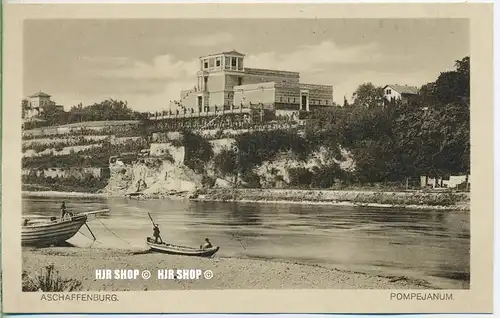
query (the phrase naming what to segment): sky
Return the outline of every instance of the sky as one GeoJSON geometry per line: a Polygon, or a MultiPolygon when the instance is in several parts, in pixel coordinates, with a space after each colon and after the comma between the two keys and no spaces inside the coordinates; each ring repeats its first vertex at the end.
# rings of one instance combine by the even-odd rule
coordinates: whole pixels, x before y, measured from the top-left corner
{"type": "Polygon", "coordinates": [[[277,69],[300,72],[301,83],[332,85],[334,101],[342,105],[345,95],[349,100],[358,85],[369,82],[379,86],[390,84],[421,86],[436,79],[441,72],[453,69],[455,61],[469,55],[469,25],[466,19],[131,19],[59,20],[28,20],[24,21],[23,92],[25,96],[41,91],[52,95],[52,99],[67,109],[80,103],[87,105],[110,98],[127,101],[134,110],[151,112],[168,109],[169,101],[180,99],[180,90],[194,87],[199,66],[198,57],[233,49],[245,54],[245,67],[277,69]]]}

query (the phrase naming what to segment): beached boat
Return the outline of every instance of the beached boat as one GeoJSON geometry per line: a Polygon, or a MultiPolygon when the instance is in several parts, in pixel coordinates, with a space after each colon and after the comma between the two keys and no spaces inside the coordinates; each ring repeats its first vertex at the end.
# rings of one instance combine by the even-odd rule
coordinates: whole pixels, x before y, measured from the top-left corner
{"type": "Polygon", "coordinates": [[[147,245],[149,246],[151,250],[162,253],[175,255],[194,256],[205,257],[209,257],[215,254],[219,249],[218,245],[211,248],[206,249],[202,249],[182,246],[164,243],[155,243],[150,237],[146,241],[147,245]]]}
{"type": "Polygon", "coordinates": [[[21,241],[23,246],[36,246],[43,245],[60,244],[73,237],[87,221],[87,215],[77,215],[69,219],[61,220],[60,219],[45,221],[34,221],[25,225],[23,224],[22,228],[21,241]]]}
{"type": "MultiPolygon", "coordinates": [[[[110,212],[106,209],[97,211],[81,213],[62,220],[56,217],[38,216],[24,216],[23,220],[21,236],[21,242],[22,246],[45,246],[54,244],[55,245],[63,243],[73,237],[80,229],[84,224],[85,226],[89,216],[97,217],[101,213],[110,212]]],[[[89,230],[93,236],[93,232],[89,230]]]]}

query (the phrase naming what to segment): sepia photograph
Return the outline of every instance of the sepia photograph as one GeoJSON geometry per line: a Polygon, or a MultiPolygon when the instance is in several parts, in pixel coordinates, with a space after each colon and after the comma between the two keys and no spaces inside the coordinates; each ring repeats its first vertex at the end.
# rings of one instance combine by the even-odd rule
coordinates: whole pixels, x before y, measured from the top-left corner
{"type": "Polygon", "coordinates": [[[172,20],[86,20],[25,20],[24,87],[26,98],[20,101],[23,112],[23,210],[22,245],[55,245],[48,248],[23,249],[24,290],[43,288],[30,279],[41,266],[47,266],[42,275],[57,271],[63,277],[81,275],[82,288],[89,290],[200,288],[469,288],[469,257],[470,121],[468,21],[451,19],[307,20],[223,20],[198,21],[172,20]],[[151,264],[156,269],[211,267],[226,280],[178,280],[166,285],[163,281],[100,280],[94,269],[138,267],[151,264]]]}
{"type": "MultiPolygon", "coordinates": [[[[19,96],[9,107],[17,108],[19,141],[16,169],[20,166],[19,219],[8,226],[18,227],[20,256],[19,289],[41,301],[114,302],[120,298],[115,292],[250,290],[386,290],[387,300],[452,302],[473,286],[471,240],[480,233],[471,230],[472,212],[472,193],[489,185],[471,165],[471,149],[479,149],[471,138],[471,66],[478,61],[471,46],[471,19],[460,17],[314,17],[233,17],[97,18],[27,17],[20,28],[22,47],[19,96]]],[[[488,112],[493,106],[482,104],[488,112]]]]}

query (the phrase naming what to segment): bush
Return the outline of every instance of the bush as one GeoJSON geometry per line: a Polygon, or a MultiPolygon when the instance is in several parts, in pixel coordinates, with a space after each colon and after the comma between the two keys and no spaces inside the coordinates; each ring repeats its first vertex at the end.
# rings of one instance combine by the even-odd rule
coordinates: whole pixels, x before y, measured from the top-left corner
{"type": "Polygon", "coordinates": [[[208,162],[212,158],[214,154],[212,146],[209,141],[205,139],[201,136],[190,131],[183,131],[183,142],[185,150],[184,164],[198,173],[202,173],[204,169],[204,164],[208,162]]]}
{"type": "Polygon", "coordinates": [[[82,283],[74,278],[67,279],[60,276],[58,271],[55,268],[53,264],[50,264],[41,269],[41,272],[36,274],[34,277],[31,276],[25,271],[22,272],[22,292],[34,292],[38,291],[45,292],[69,292],[80,291],[82,288],[82,283]]]}
{"type": "Polygon", "coordinates": [[[24,175],[22,177],[22,183],[26,185],[33,185],[33,184],[50,187],[54,191],[65,191],[88,192],[92,193],[102,189],[107,185],[109,178],[109,172],[108,174],[105,169],[99,178],[91,174],[86,174],[79,178],[74,176],[64,177],[46,177],[42,175],[38,176],[36,174],[24,175]]]}
{"type": "Polygon", "coordinates": [[[241,178],[247,185],[247,187],[252,188],[261,188],[260,178],[255,172],[251,171],[245,171],[241,174],[241,178]]]}
{"type": "Polygon", "coordinates": [[[273,130],[271,131],[258,131],[250,132],[237,136],[237,145],[240,152],[240,162],[241,170],[246,170],[262,164],[263,162],[275,159],[277,154],[283,152],[290,152],[298,155],[300,159],[305,159],[310,154],[312,149],[309,146],[307,140],[300,136],[295,131],[277,130],[273,130]]]}
{"type": "Polygon", "coordinates": [[[311,184],[313,176],[312,172],[305,168],[300,167],[298,168],[289,168],[288,171],[290,179],[290,186],[295,187],[309,187],[311,184]]]}
{"type": "Polygon", "coordinates": [[[235,173],[237,168],[236,165],[236,155],[237,155],[233,150],[223,149],[222,151],[215,156],[213,160],[216,168],[221,174],[226,175],[233,174],[235,173]]]}
{"type": "Polygon", "coordinates": [[[332,165],[317,167],[313,171],[313,176],[311,182],[311,186],[319,188],[331,188],[336,182],[336,180],[343,179],[345,178],[345,174],[339,166],[338,164],[332,164],[332,165]]]}
{"type": "Polygon", "coordinates": [[[205,175],[203,175],[202,180],[202,186],[206,188],[210,188],[214,187],[216,180],[215,178],[205,175]]]}

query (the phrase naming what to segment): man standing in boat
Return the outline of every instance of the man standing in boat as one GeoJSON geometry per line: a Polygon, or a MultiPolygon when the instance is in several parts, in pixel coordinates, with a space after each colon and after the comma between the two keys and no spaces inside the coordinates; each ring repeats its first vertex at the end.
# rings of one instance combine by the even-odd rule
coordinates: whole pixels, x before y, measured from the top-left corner
{"type": "Polygon", "coordinates": [[[60,209],[61,211],[61,220],[64,220],[64,218],[67,214],[71,219],[73,217],[73,213],[72,213],[68,211],[67,212],[66,206],[64,201],[63,201],[60,209]]]}
{"type": "Polygon", "coordinates": [[[61,219],[62,221],[67,213],[65,202],[63,201],[60,209],[61,211],[61,219]]]}
{"type": "Polygon", "coordinates": [[[156,245],[158,242],[159,239],[161,244],[163,242],[160,236],[160,230],[158,224],[154,224],[153,229],[153,236],[155,241],[154,242],[156,245]]]}

